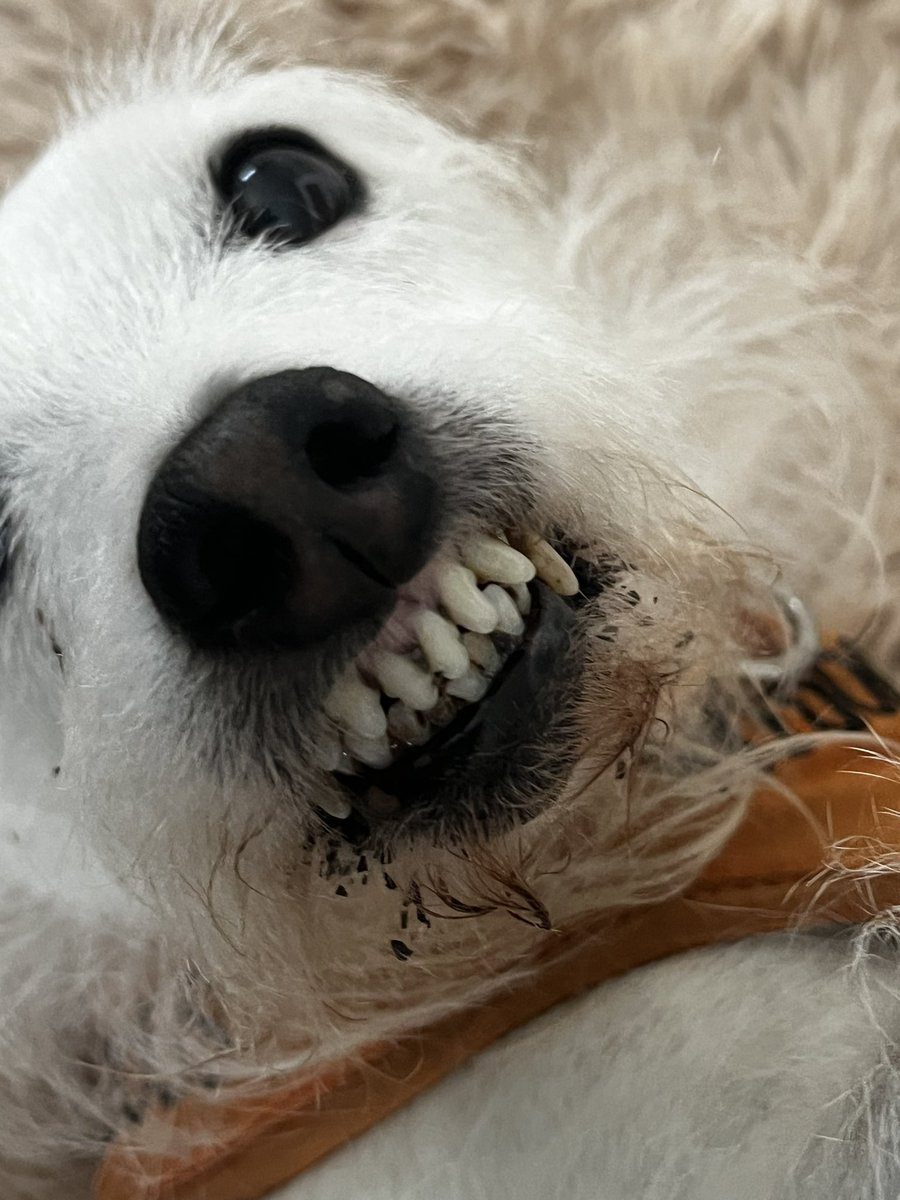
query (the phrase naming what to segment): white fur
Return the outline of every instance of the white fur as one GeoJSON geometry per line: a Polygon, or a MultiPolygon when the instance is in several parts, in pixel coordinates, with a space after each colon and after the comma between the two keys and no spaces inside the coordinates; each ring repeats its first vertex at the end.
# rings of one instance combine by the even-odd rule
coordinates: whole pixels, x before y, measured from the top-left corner
{"type": "MultiPolygon", "coordinates": [[[[847,966],[847,944],[827,940],[767,938],[713,951],[701,951],[644,969],[568,1005],[504,1041],[439,1087],[277,1194],[285,1200],[335,1200],[358,1189],[374,1200],[410,1200],[427,1192],[446,1200],[541,1198],[681,1200],[825,1200],[895,1195],[898,1182],[889,1100],[880,1090],[889,1071],[881,1035],[847,966]],[[884,1129],[873,1128],[885,1112],[884,1129]]],[[[896,966],[879,962],[872,974],[877,987],[887,987],[896,966]]]]}
{"type": "MultiPolygon", "coordinates": [[[[585,913],[664,896],[686,883],[735,826],[763,763],[715,743],[702,715],[706,697],[739,694],[740,613],[766,607],[779,576],[829,625],[865,636],[885,671],[897,646],[896,404],[890,382],[897,362],[888,268],[900,211],[891,149],[900,112],[888,66],[829,87],[766,86],[765,68],[741,83],[761,96],[716,126],[709,110],[691,124],[660,82],[634,66],[645,28],[637,21],[602,43],[633,63],[616,103],[588,70],[555,119],[536,125],[525,88],[490,145],[453,132],[371,79],[320,65],[256,73],[208,27],[153,43],[82,90],[66,129],[0,207],[0,483],[15,542],[14,576],[0,616],[3,660],[0,1014],[0,1176],[14,1200],[85,1194],[71,1163],[86,1173],[141,1078],[196,1090],[208,1072],[250,1088],[284,1064],[310,1066],[484,996],[552,935],[508,918],[518,881],[560,927],[585,913]],[[321,726],[298,706],[292,803],[225,720],[228,697],[161,622],[141,586],[133,553],[138,514],[153,469],[168,448],[235,383],[286,367],[328,363],[416,402],[427,420],[454,413],[438,437],[470,468],[490,471],[493,435],[538,452],[538,518],[627,561],[653,613],[608,596],[621,630],[616,645],[595,641],[580,719],[590,734],[566,795],[531,823],[460,860],[445,848],[413,847],[391,867],[402,888],[443,874],[457,897],[497,902],[486,918],[420,929],[407,964],[389,954],[399,911],[394,893],[358,887],[345,901],[300,852],[321,778],[305,755],[321,726]],[[267,124],[302,127],[356,166],[371,188],[368,212],[290,255],[252,247],[220,253],[205,169],[210,154],[233,133],[267,124]],[[228,765],[220,779],[201,765],[213,745],[228,765]],[[845,137],[829,142],[818,102],[845,137]],[[627,765],[622,780],[601,769],[615,756],[627,765]]],[[[893,964],[844,943],[801,939],[750,944],[650,968],[544,1020],[295,1186],[296,1196],[421,1194],[423,1171],[440,1200],[466,1196],[890,1197],[897,1191],[894,1143],[882,1141],[897,1097],[891,1071],[893,964]],[[555,1074],[544,1102],[534,1105],[534,1082],[555,1074]]],[[[669,87],[716,91],[714,62],[685,66],[689,48],[709,55],[692,4],[676,3],[656,32],[669,48],[669,87]]],[[[734,4],[730,48],[774,36],[763,10],[734,4]]],[[[487,130],[490,86],[509,102],[510,73],[499,69],[468,117],[487,130]]],[[[361,58],[385,35],[366,4],[359,5],[361,58]]],[[[509,6],[503,37],[530,46],[509,6]]],[[[410,64],[399,26],[394,70],[410,64]]],[[[779,54],[791,57],[790,30],[777,27],[779,54]]],[[[455,529],[474,521],[461,504],[455,529]]]]}

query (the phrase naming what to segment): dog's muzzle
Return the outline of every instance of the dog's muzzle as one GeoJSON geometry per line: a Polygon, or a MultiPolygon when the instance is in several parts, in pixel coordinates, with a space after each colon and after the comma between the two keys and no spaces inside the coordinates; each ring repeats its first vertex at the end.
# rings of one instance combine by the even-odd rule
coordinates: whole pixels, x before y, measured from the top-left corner
{"type": "Polygon", "coordinates": [[[236,650],[238,665],[261,650],[277,692],[282,659],[287,677],[316,660],[331,683],[318,714],[323,726],[308,740],[308,756],[331,777],[315,795],[314,805],[348,835],[355,820],[361,840],[380,821],[427,828],[464,809],[481,828],[493,824],[498,806],[514,822],[527,819],[564,778],[572,757],[571,713],[581,669],[577,608],[595,592],[539,533],[502,522],[455,539],[446,532],[466,507],[452,481],[460,472],[440,457],[411,407],[356,376],[321,367],[285,371],[246,383],[228,395],[168,453],[149,485],[139,525],[138,556],[141,579],[160,614],[189,644],[221,659],[236,650]]]}
{"type": "Polygon", "coordinates": [[[320,644],[332,635],[387,616],[398,588],[422,567],[435,546],[440,501],[437,466],[407,407],[358,377],[326,367],[285,371],[249,382],[226,397],[169,452],[150,484],[139,523],[138,556],[141,578],[158,611],[196,645],[215,649],[264,647],[282,649],[320,644]]]}

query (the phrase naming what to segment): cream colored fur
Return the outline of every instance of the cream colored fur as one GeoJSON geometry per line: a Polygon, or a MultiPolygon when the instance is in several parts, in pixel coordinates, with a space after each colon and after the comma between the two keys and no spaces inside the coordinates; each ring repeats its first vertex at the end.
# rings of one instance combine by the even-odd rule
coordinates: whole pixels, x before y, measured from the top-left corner
{"type": "MultiPolygon", "coordinates": [[[[143,946],[144,912],[104,944],[105,910],[60,914],[47,900],[46,935],[89,1010],[112,1017],[111,1040],[127,1059],[147,1052],[151,1073],[189,1074],[208,1038],[175,1016],[186,985],[171,972],[181,950],[199,962],[245,1056],[220,1068],[251,1081],[303,1046],[316,1061],[485,992],[546,934],[508,918],[510,874],[562,924],[576,914],[665,894],[689,879],[733,827],[760,765],[711,751],[698,731],[697,685],[714,677],[733,690],[740,648],[724,611],[758,603],[779,577],[828,625],[860,638],[885,672],[900,672],[897,365],[900,268],[900,15],[893,4],[789,0],[633,0],[317,0],[249,14],[259,29],[234,36],[257,49],[259,66],[293,60],[373,71],[440,120],[503,151],[502,161],[467,150],[457,211],[497,195],[497,247],[516,246],[508,283],[522,299],[489,366],[515,370],[514,348],[541,327],[530,352],[548,387],[555,358],[566,366],[557,409],[530,398],[529,418],[547,446],[548,510],[583,520],[598,542],[621,540],[643,577],[658,582],[666,616],[650,634],[635,628],[591,702],[604,737],[620,732],[622,693],[643,681],[652,694],[685,628],[703,631],[656,708],[673,734],[644,742],[625,785],[578,793],[499,847],[499,910],[480,923],[444,924],[404,971],[383,950],[397,913],[390,895],[364,896],[344,911],[302,871],[274,912],[266,888],[289,828],[277,811],[238,875],[214,870],[220,826],[207,789],[169,795],[171,778],[146,782],[150,760],[177,761],[178,731],[141,727],[133,759],[116,757],[126,725],[104,724],[116,686],[147,659],[126,612],[83,575],[85,559],[63,567],[84,584],[74,630],[96,620],[81,667],[85,684],[66,711],[71,778],[103,867],[158,908],[168,938],[121,969],[121,944],[143,946]],[[157,987],[165,999],[158,1026],[137,1046],[127,1001],[157,987]],[[602,420],[579,372],[605,371],[602,420]],[[94,800],[97,762],[111,761],[109,794],[94,800]],[[94,977],[70,948],[90,938],[94,977]],[[117,803],[138,777],[142,807],[117,803]],[[195,901],[199,882],[215,918],[195,901]],[[638,829],[627,856],[620,835],[638,829]]],[[[858,950],[816,943],[744,947],[658,969],[583,1003],[580,1013],[525,1035],[475,1076],[500,1104],[508,1166],[491,1163],[491,1135],[443,1139],[427,1131],[475,1102],[459,1082],[389,1129],[297,1188],[297,1197],[421,1195],[394,1159],[434,1172],[428,1190],[441,1200],[473,1196],[664,1197],[896,1196],[896,1146],[886,1134],[898,1093],[888,1067],[895,1021],[891,964],[879,961],[867,976],[886,997],[844,982],[858,950]],[[539,1043],[568,1066],[543,1117],[552,1132],[526,1167],[539,1043]],[[737,1021],[748,1031],[743,1059],[715,1085],[703,1071],[705,1053],[728,1059],[737,1021]],[[683,1088],[713,1096],[676,1114],[683,1088]],[[844,1139],[831,1162],[819,1137],[844,1139]],[[583,1157],[593,1138],[609,1152],[583,1157]],[[559,1117],[564,1097],[577,1115],[559,1117]]],[[[159,105],[136,130],[173,114],[143,51],[109,97],[100,67],[78,65],[125,37],[110,27],[154,18],[153,4],[0,3],[2,150],[8,177],[18,177],[51,131],[72,74],[89,79],[112,142],[128,140],[114,113],[133,99],[159,105]]],[[[400,884],[442,868],[462,896],[484,897],[485,866],[469,874],[437,855],[399,864],[400,884]]],[[[58,1018],[52,955],[23,992],[37,1035],[58,1018]]],[[[44,1083],[23,1071],[0,1094],[21,1119],[14,1138],[31,1137],[44,1083]]],[[[40,905],[9,899],[19,955],[6,977],[32,969],[40,905]]],[[[54,1132],[72,1118],[71,1150],[84,1151],[83,1103],[60,1086],[48,1067],[54,1132]]],[[[26,1152],[15,1168],[15,1197],[65,1195],[47,1151],[49,1184],[26,1152]]],[[[51,158],[11,201],[13,228],[24,230],[55,174],[51,158]]],[[[232,795],[223,862],[250,829],[250,797],[232,795]]],[[[211,51],[228,104],[265,107],[211,51]]],[[[171,383],[210,366],[170,339],[171,383]]],[[[78,531],[64,503],[42,498],[45,524],[78,531]]],[[[206,344],[236,358],[253,347],[226,331],[206,344]]],[[[56,834],[40,830],[33,861],[56,864],[56,834]]],[[[24,796],[14,795],[7,823],[22,838],[24,796]]],[[[188,50],[169,73],[180,87],[194,70],[188,50]]],[[[53,342],[55,298],[48,274],[46,320],[53,342]]],[[[211,114],[227,104],[209,87],[211,114]]]]}

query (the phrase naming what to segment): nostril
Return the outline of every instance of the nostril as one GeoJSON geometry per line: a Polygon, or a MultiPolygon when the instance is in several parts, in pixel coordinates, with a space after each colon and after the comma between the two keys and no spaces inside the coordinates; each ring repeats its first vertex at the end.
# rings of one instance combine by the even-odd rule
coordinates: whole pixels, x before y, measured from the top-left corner
{"type": "Polygon", "coordinates": [[[393,457],[397,443],[399,430],[397,424],[392,424],[386,429],[371,431],[361,428],[359,424],[348,420],[325,421],[310,433],[305,449],[309,463],[318,478],[335,489],[349,488],[361,481],[377,477],[393,457]]]}
{"type": "Polygon", "coordinates": [[[290,589],[295,569],[290,539],[264,521],[239,508],[207,501],[206,508],[195,502],[188,505],[175,503],[152,510],[157,520],[142,524],[140,562],[145,584],[161,610],[181,623],[199,642],[228,640],[225,632],[255,613],[278,606],[290,589]],[[186,509],[192,519],[185,523],[186,509]],[[166,532],[161,538],[159,525],[166,532]]]}

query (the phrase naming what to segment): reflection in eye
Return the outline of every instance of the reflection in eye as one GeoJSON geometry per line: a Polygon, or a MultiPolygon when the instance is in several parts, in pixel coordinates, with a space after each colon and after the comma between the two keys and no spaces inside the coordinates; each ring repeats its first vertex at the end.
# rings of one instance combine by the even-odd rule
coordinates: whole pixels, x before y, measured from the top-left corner
{"type": "Polygon", "coordinates": [[[298,245],[309,242],[359,208],[363,198],[363,188],[356,173],[314,140],[298,132],[276,130],[245,135],[230,146],[218,167],[213,167],[213,177],[219,196],[239,231],[247,237],[267,237],[278,243],[298,245]]]}

